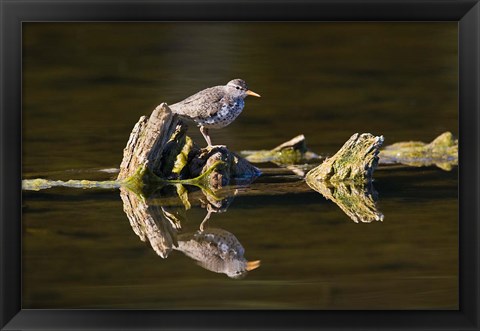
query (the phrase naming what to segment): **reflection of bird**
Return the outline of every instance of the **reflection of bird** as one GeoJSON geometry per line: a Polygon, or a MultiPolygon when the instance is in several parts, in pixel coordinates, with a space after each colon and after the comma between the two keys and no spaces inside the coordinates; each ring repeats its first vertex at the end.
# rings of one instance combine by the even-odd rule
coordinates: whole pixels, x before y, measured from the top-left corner
{"type": "Polygon", "coordinates": [[[228,192],[232,195],[227,195],[224,199],[217,196],[211,194],[205,190],[201,190],[205,197],[200,199],[201,207],[207,209],[207,213],[200,225],[200,231],[204,231],[205,226],[209,220],[212,213],[221,213],[226,212],[228,208],[234,199],[238,192],[238,190],[236,189],[233,191],[228,192]]]}
{"type": "Polygon", "coordinates": [[[260,267],[260,261],[247,261],[244,257],[244,248],[235,236],[230,232],[220,229],[214,229],[212,228],[204,231],[198,231],[192,236],[181,235],[178,239],[178,247],[173,249],[181,251],[186,255],[198,262],[198,264],[208,270],[218,273],[223,273],[232,278],[242,278],[247,272],[260,267]]]}
{"type": "Polygon", "coordinates": [[[249,95],[260,97],[257,93],[248,90],[246,83],[240,79],[235,79],[228,82],[227,85],[208,88],[193,95],[184,100],[170,106],[172,112],[177,114],[185,118],[195,121],[199,126],[202,134],[207,142],[208,146],[212,146],[208,131],[211,128],[218,129],[226,126],[233,122],[242,111],[244,107],[244,99],[249,95]]]}

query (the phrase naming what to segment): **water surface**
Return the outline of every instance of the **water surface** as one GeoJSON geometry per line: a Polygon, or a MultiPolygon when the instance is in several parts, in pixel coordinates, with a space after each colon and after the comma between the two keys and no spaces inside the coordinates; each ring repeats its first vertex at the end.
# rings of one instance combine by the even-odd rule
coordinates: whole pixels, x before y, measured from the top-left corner
{"type": "MultiPolygon", "coordinates": [[[[118,168],[130,130],[141,115],[148,114],[161,102],[174,103],[206,87],[222,84],[233,78],[243,78],[262,98],[248,98],[243,114],[229,127],[210,133],[214,144],[224,144],[234,151],[271,148],[303,132],[311,150],[323,155],[333,155],[355,131],[385,136],[385,145],[405,140],[430,141],[446,130],[458,136],[457,75],[457,23],[24,23],[23,32],[23,178],[108,180],[116,175],[99,169],[118,168]]],[[[377,208],[384,214],[384,222],[354,223],[336,205],[313,190],[287,170],[273,171],[274,165],[262,164],[265,174],[248,187],[242,187],[223,213],[214,213],[207,226],[227,231],[240,240],[248,260],[261,260],[261,266],[239,280],[204,269],[179,251],[172,251],[165,260],[132,231],[117,190],[54,188],[37,192],[23,192],[23,308],[236,309],[458,309],[458,223],[457,168],[449,172],[433,167],[381,166],[375,173],[374,187],[378,194],[377,208]]],[[[198,190],[190,187],[192,208],[186,212],[187,218],[182,224],[182,232],[195,233],[205,215],[198,190]]],[[[192,124],[188,134],[200,144],[205,144],[198,130],[192,124]]]]}

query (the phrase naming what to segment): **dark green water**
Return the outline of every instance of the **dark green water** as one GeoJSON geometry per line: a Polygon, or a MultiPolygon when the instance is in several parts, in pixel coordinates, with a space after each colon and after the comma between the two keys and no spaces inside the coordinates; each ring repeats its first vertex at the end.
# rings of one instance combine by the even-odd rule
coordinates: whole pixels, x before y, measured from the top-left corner
{"type": "MultiPolygon", "coordinates": [[[[385,137],[385,145],[406,140],[430,141],[446,130],[458,137],[457,74],[457,23],[130,23],[102,24],[80,23],[23,23],[23,178],[111,180],[116,175],[97,170],[118,167],[131,129],[141,115],[148,114],[161,102],[174,103],[204,88],[220,84],[237,77],[245,79],[251,88],[263,98],[247,98],[245,111],[231,126],[211,133],[213,144],[224,144],[234,151],[271,148],[303,132],[311,150],[323,155],[333,155],[354,132],[368,132],[385,137]]],[[[379,197],[377,206],[384,215],[384,222],[354,223],[337,207],[284,170],[276,175],[265,168],[266,175],[238,193],[225,213],[213,214],[208,226],[229,231],[241,242],[248,260],[261,260],[261,266],[240,280],[204,269],[182,253],[174,250],[163,260],[133,232],[123,208],[118,190],[54,188],[37,192],[23,192],[23,308],[240,309],[458,309],[458,226],[457,167],[449,172],[436,168],[382,167],[376,170],[374,185],[379,197]]],[[[191,193],[192,205],[182,226],[185,233],[196,231],[206,212],[198,201],[199,191],[191,193]]],[[[190,126],[189,135],[201,145],[205,144],[197,128],[190,126]]]]}

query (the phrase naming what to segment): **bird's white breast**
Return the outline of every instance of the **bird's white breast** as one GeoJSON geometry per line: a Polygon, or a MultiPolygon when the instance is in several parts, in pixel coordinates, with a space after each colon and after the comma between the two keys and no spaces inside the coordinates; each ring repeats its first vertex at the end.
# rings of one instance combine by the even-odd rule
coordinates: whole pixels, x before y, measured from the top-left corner
{"type": "Polygon", "coordinates": [[[202,118],[196,119],[197,123],[207,128],[211,128],[216,129],[222,128],[228,125],[234,121],[242,111],[244,107],[244,100],[241,98],[234,100],[234,102],[230,104],[223,104],[220,110],[213,115],[207,118],[202,118]]]}

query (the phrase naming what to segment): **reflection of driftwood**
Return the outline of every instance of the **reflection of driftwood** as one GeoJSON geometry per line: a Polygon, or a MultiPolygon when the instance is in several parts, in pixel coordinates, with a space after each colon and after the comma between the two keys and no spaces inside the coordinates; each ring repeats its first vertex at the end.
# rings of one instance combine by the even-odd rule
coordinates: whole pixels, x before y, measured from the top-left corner
{"type": "Polygon", "coordinates": [[[178,247],[175,248],[196,261],[199,265],[208,270],[218,273],[223,273],[232,278],[242,278],[247,272],[260,267],[260,261],[247,261],[244,257],[245,250],[236,237],[230,232],[220,229],[211,228],[203,231],[198,231],[192,235],[181,235],[178,239],[178,247]]]}
{"type": "Polygon", "coordinates": [[[210,195],[206,190],[201,192],[207,195],[201,200],[208,212],[207,216],[200,226],[200,230],[192,234],[180,234],[182,224],[186,219],[185,210],[190,208],[187,191],[180,185],[163,188],[169,192],[158,192],[148,200],[126,188],[120,188],[124,210],[129,220],[133,230],[142,241],[149,242],[154,251],[162,258],[167,258],[173,249],[180,251],[196,261],[203,267],[208,270],[219,273],[224,273],[233,278],[241,278],[249,271],[259,267],[260,261],[248,262],[244,257],[244,248],[233,234],[221,229],[209,229],[203,226],[213,212],[224,212],[232,200],[234,196],[226,196],[222,200],[210,195]],[[167,194],[168,198],[161,194],[167,194]]]}
{"type": "Polygon", "coordinates": [[[132,228],[139,238],[144,242],[148,241],[156,253],[163,258],[167,258],[173,247],[177,245],[177,233],[181,228],[181,222],[182,216],[180,213],[170,212],[156,204],[150,204],[140,196],[125,188],[120,188],[120,195],[123,202],[123,208],[130,222],[132,228]]]}
{"type": "Polygon", "coordinates": [[[383,221],[384,216],[381,212],[377,210],[375,203],[376,197],[376,193],[371,183],[366,184],[362,183],[343,182],[331,183],[316,181],[310,186],[315,190],[323,195],[327,199],[332,201],[340,207],[344,213],[348,216],[355,222],[369,223],[373,221],[383,221]]]}
{"type": "Polygon", "coordinates": [[[206,177],[206,185],[216,188],[226,185],[233,179],[251,180],[260,175],[260,171],[244,159],[222,147],[217,147],[200,149],[194,145],[190,138],[186,136],[187,127],[171,111],[164,102],[154,110],[149,118],[142,116],[132,131],[126,147],[118,176],[118,180],[126,181],[130,188],[139,188],[150,182],[162,182],[157,179],[192,179],[210,170],[214,164],[216,168],[206,177]]]}
{"type": "Polygon", "coordinates": [[[458,164],[458,140],[454,139],[452,134],[449,132],[445,132],[428,144],[421,142],[414,141],[397,143],[387,146],[381,151],[379,156],[380,158],[379,163],[384,164],[390,164],[399,163],[418,167],[435,165],[440,168],[448,171],[458,164]]]}
{"type": "Polygon", "coordinates": [[[360,134],[356,133],[349,139],[335,155],[327,159],[320,165],[307,173],[306,179],[309,184],[315,181],[324,181],[337,182],[342,181],[365,182],[370,181],[378,162],[379,147],[383,144],[383,136],[374,136],[368,133],[360,134]]]}

